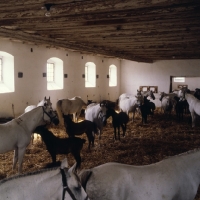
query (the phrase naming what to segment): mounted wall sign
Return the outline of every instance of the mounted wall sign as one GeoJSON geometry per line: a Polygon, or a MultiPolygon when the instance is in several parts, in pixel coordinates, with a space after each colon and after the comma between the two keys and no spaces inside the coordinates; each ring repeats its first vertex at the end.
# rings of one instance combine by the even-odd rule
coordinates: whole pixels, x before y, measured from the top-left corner
{"type": "Polygon", "coordinates": [[[139,89],[141,91],[153,91],[153,93],[158,93],[158,86],[140,86],[139,89]]]}

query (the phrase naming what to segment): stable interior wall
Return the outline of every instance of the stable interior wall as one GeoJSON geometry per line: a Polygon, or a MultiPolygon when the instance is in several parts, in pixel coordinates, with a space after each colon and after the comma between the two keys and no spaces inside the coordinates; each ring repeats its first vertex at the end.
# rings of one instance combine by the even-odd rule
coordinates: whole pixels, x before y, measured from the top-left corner
{"type": "MultiPolygon", "coordinates": [[[[158,93],[155,94],[156,100],[152,100],[159,108],[161,104],[159,100],[159,92],[163,92],[170,93],[170,76],[178,76],[184,77],[182,76],[192,77],[200,77],[200,60],[172,60],[156,61],[153,63],[141,63],[125,60],[121,60],[121,77],[120,94],[125,93],[136,94],[140,86],[158,86],[158,93]]],[[[200,79],[196,78],[196,79],[190,80],[191,90],[194,88],[200,88],[200,79]]],[[[183,84],[185,83],[180,83],[183,84]]]]}
{"type": "Polygon", "coordinates": [[[120,60],[118,59],[108,58],[97,56],[82,54],[78,52],[66,51],[64,50],[33,45],[20,43],[7,40],[0,39],[0,51],[6,52],[10,54],[14,57],[14,82],[15,86],[14,92],[6,93],[0,93],[0,118],[9,117],[16,117],[24,113],[24,109],[29,105],[36,105],[45,97],[50,97],[54,109],[58,100],[61,99],[71,98],[75,96],[80,96],[86,103],[88,99],[99,102],[101,100],[107,99],[113,101],[117,99],[120,93],[119,89],[120,87],[120,60]],[[63,74],[67,74],[67,78],[63,78],[64,84],[64,88],[59,90],[47,90],[47,78],[42,76],[46,71],[47,60],[53,57],[60,58],[63,62],[63,74]],[[94,62],[96,66],[96,74],[99,76],[96,80],[96,88],[85,88],[85,80],[82,76],[85,72],[85,64],[88,62],[94,62]],[[109,87],[109,78],[106,77],[109,73],[109,66],[113,64],[117,67],[118,81],[118,85],[115,87],[109,87]],[[23,77],[19,79],[18,74],[19,72],[23,73],[23,77]]]}
{"type": "MultiPolygon", "coordinates": [[[[84,101],[91,100],[98,101],[106,99],[114,101],[118,98],[120,94],[125,93],[136,94],[137,90],[141,86],[158,86],[158,92],[170,92],[170,77],[177,76],[200,77],[200,72],[199,68],[200,64],[200,60],[175,60],[157,61],[153,63],[140,63],[132,61],[82,54],[78,52],[67,51],[53,48],[48,48],[40,46],[19,43],[0,39],[0,51],[4,51],[14,56],[14,80],[15,88],[14,92],[6,93],[0,93],[0,117],[9,117],[18,116],[23,113],[26,106],[29,105],[35,105],[45,97],[50,97],[53,104],[54,110],[57,100],[65,98],[71,98],[75,96],[81,96],[84,101]],[[68,74],[67,78],[64,78],[64,88],[60,90],[47,90],[47,84],[46,77],[42,77],[46,70],[46,65],[48,58],[57,57],[63,61],[63,74],[68,74]],[[94,62],[96,66],[96,74],[99,76],[96,80],[96,88],[85,88],[85,81],[82,76],[85,72],[85,64],[88,62],[94,62]],[[116,65],[118,78],[117,83],[117,87],[109,87],[109,80],[107,76],[109,73],[109,66],[113,64],[116,65]],[[23,78],[18,78],[18,72],[23,72],[23,78]]],[[[154,102],[158,108],[160,106],[159,93],[157,93],[154,102]]],[[[199,78],[191,84],[196,88],[200,88],[199,78]]]]}

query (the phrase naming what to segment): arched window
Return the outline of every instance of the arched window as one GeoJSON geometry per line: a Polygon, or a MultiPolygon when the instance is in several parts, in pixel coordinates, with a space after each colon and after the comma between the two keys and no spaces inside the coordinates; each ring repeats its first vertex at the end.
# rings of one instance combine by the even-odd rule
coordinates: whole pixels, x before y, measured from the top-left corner
{"type": "Polygon", "coordinates": [[[114,65],[110,65],[109,68],[109,86],[112,87],[113,86],[117,86],[117,67],[114,65]]]}
{"type": "Polygon", "coordinates": [[[0,93],[5,93],[14,92],[14,60],[14,56],[11,55],[11,54],[1,51],[0,52],[0,93]]]}
{"type": "Polygon", "coordinates": [[[53,57],[47,60],[47,90],[56,90],[63,89],[63,61],[61,59],[54,57],[53,57]]]}
{"type": "Polygon", "coordinates": [[[92,62],[87,62],[85,65],[85,87],[96,87],[96,65],[92,62]]]}

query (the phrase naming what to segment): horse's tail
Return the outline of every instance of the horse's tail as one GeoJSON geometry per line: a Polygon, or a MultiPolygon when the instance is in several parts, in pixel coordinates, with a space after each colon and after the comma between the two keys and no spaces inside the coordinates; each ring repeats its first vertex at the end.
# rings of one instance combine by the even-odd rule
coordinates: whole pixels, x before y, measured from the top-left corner
{"type": "Polygon", "coordinates": [[[56,109],[60,124],[63,125],[64,125],[64,120],[62,114],[63,114],[61,108],[62,104],[62,100],[58,100],[56,104],[56,109]]]}

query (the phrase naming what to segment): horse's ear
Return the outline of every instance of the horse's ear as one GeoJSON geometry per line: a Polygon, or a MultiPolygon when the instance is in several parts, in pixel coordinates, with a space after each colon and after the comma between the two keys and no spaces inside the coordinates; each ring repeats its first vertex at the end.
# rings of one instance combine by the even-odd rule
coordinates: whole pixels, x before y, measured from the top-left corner
{"type": "Polygon", "coordinates": [[[68,168],[69,167],[68,162],[66,157],[62,162],[61,165],[61,169],[68,168]]]}
{"type": "Polygon", "coordinates": [[[50,97],[49,95],[49,99],[50,101],[50,97]]]}
{"type": "Polygon", "coordinates": [[[76,173],[76,169],[77,163],[75,163],[69,170],[68,169],[69,173],[76,173]]]}
{"type": "Polygon", "coordinates": [[[46,95],[44,99],[45,101],[46,99],[46,95]]]}

